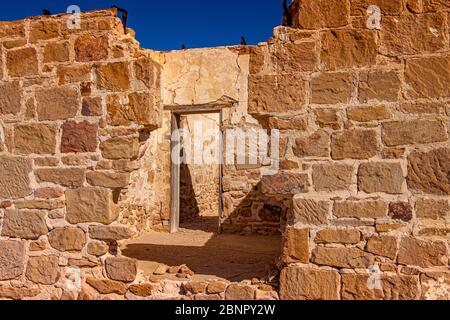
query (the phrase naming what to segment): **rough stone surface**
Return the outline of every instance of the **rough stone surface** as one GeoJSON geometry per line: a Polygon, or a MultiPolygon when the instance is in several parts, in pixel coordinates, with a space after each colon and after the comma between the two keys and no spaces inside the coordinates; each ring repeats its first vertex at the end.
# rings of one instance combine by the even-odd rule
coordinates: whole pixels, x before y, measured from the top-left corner
{"type": "Polygon", "coordinates": [[[347,109],[347,116],[349,120],[360,122],[367,122],[372,121],[389,119],[391,116],[387,108],[383,105],[375,105],[377,106],[361,107],[352,107],[347,109]]]}
{"type": "Polygon", "coordinates": [[[60,276],[60,271],[58,265],[59,261],[58,257],[54,256],[41,256],[37,257],[29,257],[26,272],[26,277],[31,281],[38,284],[49,285],[55,284],[59,280],[60,276]]]}
{"type": "Polygon", "coordinates": [[[39,154],[55,154],[57,129],[55,126],[51,126],[42,124],[27,124],[25,125],[19,125],[15,126],[14,139],[15,149],[15,153],[20,155],[39,154]]]}
{"type": "Polygon", "coordinates": [[[94,152],[97,150],[98,140],[97,136],[98,134],[98,126],[90,123],[86,121],[79,123],[71,121],[65,123],[62,127],[61,150],[62,153],[71,153],[94,152]]]}
{"type": "Polygon", "coordinates": [[[137,261],[133,259],[123,258],[107,258],[105,262],[105,267],[109,278],[113,280],[125,282],[132,282],[135,280],[137,273],[137,261]]]}
{"type": "Polygon", "coordinates": [[[21,89],[19,83],[15,82],[8,82],[10,83],[0,84],[0,114],[16,114],[20,111],[21,105],[21,89]]]}
{"type": "Polygon", "coordinates": [[[317,247],[313,252],[312,260],[315,264],[328,266],[342,268],[367,268],[373,265],[374,259],[372,255],[365,252],[357,248],[335,248],[317,247]]]}
{"type": "Polygon", "coordinates": [[[19,198],[27,196],[31,194],[32,190],[30,186],[30,180],[29,175],[32,169],[32,164],[30,159],[17,157],[0,156],[0,198],[19,198]]]}
{"type": "Polygon", "coordinates": [[[24,257],[25,245],[22,241],[18,241],[0,240],[0,281],[12,280],[22,275],[24,267],[24,257]]]}
{"type": "Polygon", "coordinates": [[[114,159],[112,160],[121,159],[132,159],[138,156],[139,148],[139,144],[137,139],[129,137],[119,137],[115,138],[112,138],[108,140],[101,143],[100,148],[104,157],[108,159],[114,159]]]}
{"type": "Polygon", "coordinates": [[[334,271],[291,266],[283,269],[281,273],[280,282],[280,298],[284,300],[339,300],[339,284],[340,280],[338,272],[334,271]]]}
{"type": "Polygon", "coordinates": [[[367,200],[369,201],[362,200],[360,201],[354,201],[336,202],[334,206],[333,214],[337,217],[341,218],[345,217],[360,218],[382,218],[387,216],[387,204],[383,201],[375,201],[367,200]]]}
{"type": "Polygon", "coordinates": [[[420,295],[419,282],[417,276],[397,275],[383,275],[381,278],[382,290],[377,289],[373,290],[368,288],[369,275],[361,274],[342,274],[342,288],[341,292],[343,300],[414,300],[418,299],[420,295]]]}
{"type": "Polygon", "coordinates": [[[116,226],[91,226],[89,229],[89,234],[91,238],[99,240],[112,241],[116,241],[130,238],[133,235],[130,229],[126,227],[116,226]]]}
{"type": "Polygon", "coordinates": [[[408,59],[406,63],[405,78],[407,86],[407,95],[415,98],[433,98],[448,97],[450,94],[450,86],[448,86],[450,79],[450,56],[444,57],[430,57],[424,58],[408,59]]]}
{"type": "Polygon", "coordinates": [[[312,103],[319,104],[326,104],[349,103],[355,89],[354,79],[351,73],[323,73],[315,77],[314,77],[311,84],[312,86],[312,103]]]}
{"type": "Polygon", "coordinates": [[[344,229],[325,229],[320,231],[316,234],[315,241],[317,243],[334,243],[351,244],[355,244],[361,241],[361,234],[358,230],[344,229]]]}
{"type": "Polygon", "coordinates": [[[55,120],[62,120],[72,118],[77,114],[79,107],[78,92],[75,88],[69,87],[57,87],[59,88],[43,89],[36,89],[37,112],[39,120],[43,121],[48,120],[50,121],[55,120]]]}
{"type": "Polygon", "coordinates": [[[233,285],[228,286],[225,294],[226,300],[253,300],[255,296],[255,289],[249,286],[239,285],[231,284],[233,285]]]}
{"type": "Polygon", "coordinates": [[[332,30],[321,32],[321,37],[322,49],[321,54],[322,62],[326,70],[335,70],[356,67],[362,67],[369,66],[375,63],[377,54],[376,34],[372,31],[368,30],[332,30]]]}
{"type": "Polygon", "coordinates": [[[84,230],[77,228],[58,228],[53,230],[49,233],[48,238],[50,244],[53,248],[58,250],[62,252],[69,251],[81,251],[84,247],[86,242],[84,230]]]}
{"type": "Polygon", "coordinates": [[[35,170],[35,175],[38,181],[44,182],[48,182],[64,186],[73,188],[74,187],[81,187],[85,179],[84,169],[78,168],[53,168],[49,169],[39,169],[35,170]]]}
{"type": "Polygon", "coordinates": [[[397,220],[401,220],[405,222],[410,222],[413,218],[413,210],[412,206],[408,203],[400,202],[394,202],[396,203],[391,203],[389,206],[389,214],[392,219],[397,220]]]}
{"type": "Polygon", "coordinates": [[[107,37],[103,36],[97,36],[85,35],[78,38],[75,43],[75,49],[76,61],[83,62],[98,61],[106,59],[108,56],[108,41],[107,37]]]}
{"type": "Polygon", "coordinates": [[[444,124],[440,121],[432,120],[417,120],[413,121],[399,121],[384,123],[382,127],[382,138],[384,143],[389,146],[395,146],[411,144],[420,144],[438,142],[446,141],[448,139],[444,124]]]}
{"type": "Polygon", "coordinates": [[[293,212],[294,214],[294,221],[313,225],[319,225],[326,224],[328,221],[331,204],[326,201],[313,200],[307,199],[303,199],[301,197],[297,198],[294,198],[293,212]]]}
{"type": "Polygon", "coordinates": [[[448,200],[421,199],[417,199],[415,206],[415,210],[417,218],[425,219],[442,220],[450,214],[450,205],[448,200]]]}
{"type": "Polygon", "coordinates": [[[300,110],[304,109],[306,101],[306,83],[300,76],[292,75],[285,75],[279,76],[265,75],[263,76],[250,76],[249,81],[249,112],[252,113],[281,113],[289,111],[300,110]]]}
{"type": "Polygon", "coordinates": [[[87,181],[90,185],[108,188],[123,188],[127,186],[129,182],[129,174],[125,173],[120,173],[98,172],[89,172],[86,176],[87,181]]]}
{"type": "Polygon", "coordinates": [[[98,241],[93,241],[95,242],[90,242],[87,246],[87,250],[88,254],[96,256],[101,256],[105,255],[108,251],[109,250],[109,246],[105,243],[98,241]]]}
{"type": "Polygon", "coordinates": [[[316,191],[327,191],[348,190],[352,182],[353,171],[353,167],[348,165],[336,165],[329,164],[325,165],[317,165],[313,166],[313,184],[316,191]]]}
{"type": "Polygon", "coordinates": [[[127,90],[130,85],[130,72],[129,67],[127,63],[118,62],[100,66],[96,69],[97,77],[97,85],[100,89],[104,89],[116,91],[127,90]]]}
{"type": "Polygon", "coordinates": [[[41,236],[47,234],[48,230],[47,225],[45,221],[45,212],[32,211],[7,210],[4,215],[3,222],[3,227],[1,231],[1,235],[12,238],[18,238],[34,240],[39,238],[41,236]]]}
{"type": "Polygon", "coordinates": [[[299,138],[295,140],[295,144],[292,149],[295,156],[300,157],[328,157],[330,153],[330,138],[329,134],[325,131],[320,130],[307,137],[303,138],[299,138]]]}
{"type": "Polygon", "coordinates": [[[358,182],[359,190],[368,193],[384,192],[391,194],[398,194],[402,193],[402,187],[405,179],[400,163],[386,163],[378,162],[376,163],[369,163],[360,165],[358,176],[358,182]]]}
{"type": "Polygon", "coordinates": [[[25,48],[21,49],[13,50],[7,52],[6,58],[6,62],[8,73],[11,77],[17,77],[34,76],[38,74],[38,65],[37,54],[36,49],[32,48],[25,48]]]}
{"type": "Polygon", "coordinates": [[[347,158],[356,159],[369,159],[373,157],[377,154],[379,148],[377,139],[376,132],[372,130],[358,130],[347,130],[341,133],[337,133],[333,134],[331,146],[332,158],[336,160],[342,160],[347,158]]]}
{"type": "Polygon", "coordinates": [[[397,252],[397,240],[395,237],[387,236],[380,236],[382,237],[373,236],[368,240],[367,245],[367,251],[371,253],[392,259],[395,259],[397,252]]]}
{"type": "Polygon", "coordinates": [[[366,103],[372,100],[383,101],[396,101],[399,99],[399,95],[401,87],[401,83],[400,76],[396,72],[392,71],[375,71],[373,72],[368,72],[360,74],[359,95],[359,101],[362,103],[366,103]]]}
{"type": "Polygon", "coordinates": [[[102,294],[113,294],[124,295],[126,292],[127,287],[124,283],[107,279],[100,279],[89,277],[87,278],[86,279],[86,283],[93,287],[97,291],[102,294]]]}
{"type": "Polygon", "coordinates": [[[410,237],[404,237],[400,243],[400,246],[398,256],[398,263],[400,264],[412,266],[418,266],[423,268],[427,268],[437,266],[446,266],[447,264],[444,259],[447,257],[447,249],[445,243],[440,241],[433,242],[421,240],[410,237]]]}
{"type": "Polygon", "coordinates": [[[431,194],[450,195],[450,178],[449,174],[450,170],[450,149],[441,148],[427,152],[412,152],[409,157],[408,175],[407,179],[409,188],[415,191],[419,191],[431,194]]]}
{"type": "Polygon", "coordinates": [[[118,213],[116,209],[116,206],[113,202],[112,192],[108,190],[99,188],[79,188],[81,189],[67,190],[65,195],[66,195],[67,206],[66,219],[69,223],[75,224],[80,223],[96,222],[104,224],[111,224],[117,217],[118,213]]]}
{"type": "Polygon", "coordinates": [[[350,8],[348,2],[344,1],[322,0],[305,0],[301,2],[299,20],[300,26],[301,28],[310,29],[333,28],[342,27],[348,24],[350,8]]]}
{"type": "Polygon", "coordinates": [[[308,263],[309,259],[309,229],[302,229],[288,228],[285,235],[284,252],[285,259],[289,262],[293,261],[298,262],[304,263],[308,263]]]}
{"type": "Polygon", "coordinates": [[[265,176],[262,178],[261,183],[262,192],[266,194],[287,194],[294,195],[294,194],[306,192],[309,186],[308,176],[304,174],[284,173],[280,173],[275,175],[265,176]]]}

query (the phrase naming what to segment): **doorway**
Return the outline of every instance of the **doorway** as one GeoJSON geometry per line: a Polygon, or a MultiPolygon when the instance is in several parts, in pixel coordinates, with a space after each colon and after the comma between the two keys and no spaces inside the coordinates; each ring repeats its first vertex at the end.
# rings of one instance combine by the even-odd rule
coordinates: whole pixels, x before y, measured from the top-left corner
{"type": "Polygon", "coordinates": [[[185,111],[172,111],[171,134],[171,199],[170,232],[175,234],[181,228],[207,231],[212,232],[220,232],[220,226],[222,214],[222,159],[223,155],[222,134],[222,110],[185,111]]]}

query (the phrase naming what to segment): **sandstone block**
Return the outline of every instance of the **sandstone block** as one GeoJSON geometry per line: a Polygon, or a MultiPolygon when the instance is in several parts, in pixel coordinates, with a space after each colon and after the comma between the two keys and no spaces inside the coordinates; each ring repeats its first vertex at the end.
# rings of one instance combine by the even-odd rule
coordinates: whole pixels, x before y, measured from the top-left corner
{"type": "Polygon", "coordinates": [[[337,109],[327,108],[322,108],[320,109],[316,109],[315,108],[314,113],[316,117],[316,123],[319,127],[324,128],[330,128],[336,130],[340,129],[341,125],[339,116],[338,111],[337,109]]]}
{"type": "Polygon", "coordinates": [[[48,40],[56,38],[60,35],[60,31],[59,22],[52,20],[41,20],[37,21],[32,21],[30,24],[30,42],[34,43],[43,40],[48,40]]]}
{"type": "Polygon", "coordinates": [[[105,262],[105,267],[109,278],[113,280],[125,282],[132,282],[135,280],[137,273],[137,261],[133,259],[123,258],[107,258],[105,262]]]}
{"type": "Polygon", "coordinates": [[[0,281],[12,280],[22,275],[24,267],[24,258],[25,246],[24,242],[18,241],[0,240],[0,281]]]}
{"type": "Polygon", "coordinates": [[[27,264],[26,275],[27,279],[35,283],[39,284],[48,285],[52,285],[56,283],[60,278],[59,261],[58,257],[54,256],[41,256],[37,257],[30,257],[27,264]]]}
{"type": "Polygon", "coordinates": [[[416,200],[415,210],[417,218],[423,219],[444,220],[450,213],[450,205],[448,200],[443,200],[425,199],[424,198],[416,200]]]}
{"type": "Polygon", "coordinates": [[[64,190],[60,188],[39,188],[41,189],[36,189],[35,193],[34,191],[34,196],[39,199],[52,199],[61,198],[64,194],[64,190]]]}
{"type": "Polygon", "coordinates": [[[384,143],[388,146],[395,146],[411,144],[420,144],[447,141],[447,135],[445,127],[441,121],[433,120],[414,120],[412,121],[399,121],[383,123],[382,128],[382,138],[384,143]]]}
{"type": "Polygon", "coordinates": [[[6,57],[6,63],[8,74],[12,77],[19,77],[34,76],[38,74],[38,65],[37,54],[36,49],[32,48],[23,48],[21,49],[11,50],[7,52],[6,57]]]}
{"type": "Polygon", "coordinates": [[[367,268],[373,265],[374,261],[374,257],[370,254],[363,251],[357,248],[335,248],[321,247],[317,247],[313,252],[313,256],[312,260],[315,264],[328,266],[342,268],[367,268]]]}
{"type": "Polygon", "coordinates": [[[402,193],[402,187],[405,179],[400,163],[389,163],[377,162],[375,163],[364,163],[360,165],[358,176],[358,186],[359,190],[368,193],[372,193],[381,192],[393,194],[398,194],[402,193]]]}
{"type": "Polygon", "coordinates": [[[103,172],[88,172],[86,176],[87,180],[90,185],[108,188],[125,188],[128,184],[130,175],[127,173],[103,172]]]}
{"type": "Polygon", "coordinates": [[[55,42],[51,43],[48,43],[44,48],[44,56],[43,61],[44,63],[59,62],[65,62],[69,61],[69,49],[70,47],[68,42],[55,42]]]}
{"type": "Polygon", "coordinates": [[[410,237],[404,237],[401,241],[398,256],[398,263],[400,264],[412,266],[418,266],[424,268],[428,268],[436,266],[448,266],[444,259],[447,257],[447,249],[445,243],[440,241],[426,241],[417,239],[410,237]]]}
{"type": "Polygon", "coordinates": [[[227,287],[225,294],[225,299],[228,300],[253,300],[255,297],[255,290],[254,288],[250,286],[232,284],[227,287]]]}
{"type": "Polygon", "coordinates": [[[382,22],[383,26],[381,30],[381,52],[386,55],[393,56],[417,54],[432,53],[444,48],[448,40],[445,31],[445,16],[441,13],[435,14],[411,15],[405,15],[398,17],[384,17],[382,22]],[[401,33],[402,37],[398,37],[401,33]]]}
{"type": "Polygon", "coordinates": [[[325,229],[320,231],[316,234],[315,241],[317,243],[325,243],[323,244],[331,243],[352,244],[356,244],[360,242],[361,238],[361,234],[359,231],[350,229],[325,229]]]}
{"type": "Polygon", "coordinates": [[[83,99],[82,106],[82,115],[91,117],[96,116],[101,116],[102,114],[102,98],[99,97],[95,98],[87,97],[83,99]]]}
{"type": "Polygon", "coordinates": [[[19,157],[14,157],[2,156],[0,159],[0,198],[21,198],[29,195],[33,192],[30,187],[30,180],[29,175],[32,169],[32,163],[30,159],[23,158],[19,157]]]}
{"type": "Polygon", "coordinates": [[[353,159],[369,159],[373,157],[378,153],[379,147],[375,130],[364,130],[357,129],[353,130],[347,130],[343,132],[332,134],[331,150],[332,158],[336,160],[341,160],[350,158],[353,159]]]}
{"type": "Polygon", "coordinates": [[[100,257],[101,256],[105,255],[108,251],[109,250],[109,246],[106,243],[98,241],[95,241],[88,243],[87,250],[88,254],[100,257]]]}
{"type": "Polygon", "coordinates": [[[347,109],[347,116],[349,120],[360,122],[365,122],[381,120],[390,119],[391,115],[387,108],[383,105],[375,105],[377,106],[361,107],[351,107],[347,109]]]}
{"type": "Polygon", "coordinates": [[[66,214],[66,220],[72,224],[92,222],[96,222],[104,224],[110,224],[116,220],[118,214],[116,205],[113,201],[113,196],[110,190],[98,188],[79,188],[81,189],[67,190],[66,193],[66,201],[67,205],[66,214]]]}
{"type": "Polygon", "coordinates": [[[85,173],[84,169],[80,168],[53,168],[49,169],[36,169],[34,172],[36,177],[38,181],[43,182],[48,182],[72,188],[78,187],[82,186],[85,179],[85,173]]]}
{"type": "Polygon", "coordinates": [[[325,270],[301,267],[292,266],[283,269],[281,273],[280,282],[280,298],[283,300],[339,300],[339,286],[340,278],[338,272],[330,270],[325,270]]]}
{"type": "Polygon", "coordinates": [[[108,98],[107,108],[108,114],[108,120],[111,125],[118,126],[123,126],[131,124],[133,122],[152,128],[158,128],[161,124],[160,100],[159,96],[139,93],[133,93],[128,96],[128,104],[125,106],[122,100],[123,98],[117,95],[110,95],[108,98]]]}
{"type": "Polygon", "coordinates": [[[43,212],[35,211],[27,211],[11,210],[7,210],[4,215],[3,222],[3,227],[1,233],[2,236],[13,238],[18,238],[34,240],[38,239],[41,236],[47,234],[48,230],[45,219],[45,215],[43,212]]]}
{"type": "Polygon", "coordinates": [[[371,290],[368,286],[370,275],[360,274],[342,274],[342,285],[341,296],[343,300],[417,300],[420,296],[419,281],[416,276],[398,275],[382,275],[381,281],[382,289],[371,290]]]}
{"type": "Polygon", "coordinates": [[[403,10],[403,4],[401,1],[379,0],[351,0],[351,16],[367,16],[367,10],[370,5],[376,5],[380,7],[382,14],[387,16],[400,15],[403,10]]]}
{"type": "Polygon", "coordinates": [[[20,21],[2,21],[0,24],[0,38],[11,37],[25,37],[25,29],[24,22],[20,21]]]}
{"type": "Polygon", "coordinates": [[[307,137],[301,138],[297,138],[293,147],[293,151],[294,155],[301,158],[304,157],[328,157],[330,153],[330,137],[328,133],[324,130],[320,130],[307,137]]]}
{"type": "Polygon", "coordinates": [[[353,170],[353,166],[347,165],[323,164],[313,165],[313,184],[316,191],[329,191],[348,190],[352,183],[353,170]]]}
{"type": "Polygon", "coordinates": [[[408,203],[402,202],[394,202],[389,205],[389,214],[392,219],[396,220],[400,220],[406,222],[410,222],[413,218],[413,210],[412,206],[408,203]]]}
{"type": "Polygon", "coordinates": [[[89,226],[89,234],[91,238],[99,240],[110,241],[117,241],[131,238],[133,234],[129,228],[120,226],[89,226]]]}
{"type": "Polygon", "coordinates": [[[263,194],[271,195],[278,194],[289,195],[293,195],[299,193],[303,193],[307,192],[310,185],[309,180],[307,174],[295,173],[282,172],[274,175],[263,176],[261,180],[261,189],[263,194]]]}
{"type": "Polygon", "coordinates": [[[34,124],[22,124],[20,125],[16,125],[14,131],[14,137],[15,153],[20,155],[39,154],[55,154],[57,129],[54,125],[34,124]]]}
{"type": "Polygon", "coordinates": [[[310,199],[304,199],[300,197],[294,197],[293,204],[294,221],[296,223],[300,222],[305,224],[318,225],[326,224],[328,221],[331,204],[327,201],[322,201],[310,199]]]}
{"type": "Polygon", "coordinates": [[[335,70],[348,68],[363,67],[372,65],[376,62],[376,58],[378,53],[378,47],[376,41],[376,33],[369,30],[333,30],[321,32],[321,38],[322,48],[321,55],[322,63],[327,70],[335,70]]]}
{"type": "Polygon", "coordinates": [[[450,178],[449,174],[450,170],[450,149],[441,148],[427,152],[412,152],[409,157],[408,175],[407,179],[409,188],[415,191],[420,191],[425,193],[443,195],[450,195],[450,178]]]}
{"type": "Polygon", "coordinates": [[[114,91],[120,91],[127,90],[130,86],[130,72],[128,63],[122,62],[118,62],[116,63],[112,63],[100,66],[96,68],[97,80],[97,85],[99,89],[104,89],[114,91]]]}
{"type": "Polygon", "coordinates": [[[311,29],[334,28],[346,26],[349,22],[349,17],[350,9],[348,1],[319,0],[303,0],[300,7],[299,22],[302,29],[311,29]]]}
{"type": "Polygon", "coordinates": [[[450,87],[448,84],[450,81],[450,56],[446,56],[442,57],[432,57],[408,59],[406,62],[405,79],[407,86],[407,95],[414,98],[441,98],[450,96],[450,87]]]}
{"type": "Polygon", "coordinates": [[[364,72],[360,75],[359,92],[359,98],[358,98],[361,103],[366,103],[372,100],[385,101],[398,101],[401,87],[401,81],[399,75],[394,71],[372,71],[370,72],[364,72]]]}
{"type": "Polygon", "coordinates": [[[98,140],[98,124],[91,124],[86,121],[78,123],[70,121],[65,123],[62,127],[63,131],[61,141],[61,153],[73,153],[94,152],[97,150],[98,140]]]}
{"type": "Polygon", "coordinates": [[[299,75],[264,75],[260,76],[252,75],[249,78],[249,112],[252,113],[281,113],[304,109],[306,104],[306,82],[299,75]]]}
{"type": "Polygon", "coordinates": [[[107,36],[102,36],[84,35],[77,38],[74,45],[75,51],[76,61],[83,62],[97,61],[104,60],[108,58],[108,40],[107,36]]]}
{"type": "Polygon", "coordinates": [[[280,73],[291,73],[313,71],[317,69],[318,64],[318,60],[316,52],[317,44],[316,46],[316,41],[306,41],[308,42],[275,44],[271,49],[271,55],[272,63],[276,65],[280,69],[280,73]]]}
{"type": "Polygon", "coordinates": [[[41,88],[36,90],[37,112],[39,120],[43,121],[47,120],[51,121],[56,120],[62,120],[74,117],[77,113],[79,106],[78,98],[79,96],[77,89],[70,87],[56,87],[58,88],[44,89],[41,88]]]}
{"type": "Polygon", "coordinates": [[[124,283],[107,279],[100,279],[90,277],[86,278],[86,280],[87,285],[88,284],[100,293],[103,294],[114,294],[123,295],[126,293],[127,287],[124,283]]]}
{"type": "Polygon", "coordinates": [[[400,109],[405,112],[413,114],[438,114],[442,111],[441,110],[445,109],[444,103],[434,102],[420,102],[414,101],[416,102],[408,102],[400,103],[400,109]]]}
{"type": "Polygon", "coordinates": [[[8,82],[0,85],[0,114],[16,114],[20,112],[22,91],[21,92],[20,84],[16,82],[8,82]]]}
{"type": "Polygon", "coordinates": [[[328,104],[349,103],[355,89],[355,80],[352,74],[345,72],[340,72],[338,73],[323,73],[313,78],[311,83],[312,89],[312,103],[317,104],[328,104]]]}
{"type": "Polygon", "coordinates": [[[57,70],[58,80],[59,78],[59,84],[62,85],[71,83],[86,82],[91,80],[91,68],[89,65],[73,66],[59,66],[57,70]]]}
{"type": "Polygon", "coordinates": [[[377,236],[373,236],[368,240],[367,245],[367,251],[376,255],[377,255],[389,258],[393,260],[395,259],[397,252],[397,238],[390,236],[383,236],[379,237],[377,236]]]}
{"type": "Polygon", "coordinates": [[[218,281],[214,281],[209,283],[207,288],[206,291],[209,294],[219,294],[225,292],[226,289],[228,285],[226,282],[218,281]]]}
{"type": "Polygon", "coordinates": [[[302,229],[288,228],[285,235],[284,251],[284,258],[286,262],[295,262],[308,263],[309,259],[309,229],[302,229]]]}
{"type": "Polygon", "coordinates": [[[62,252],[71,251],[80,251],[84,248],[86,241],[85,233],[82,229],[76,228],[58,228],[53,230],[49,233],[48,238],[50,245],[55,249],[62,252]]]}
{"type": "Polygon", "coordinates": [[[116,137],[105,141],[100,144],[100,148],[102,152],[103,157],[107,159],[117,160],[124,159],[133,159],[137,157],[139,152],[139,142],[137,138],[127,137],[116,137]]]}
{"type": "Polygon", "coordinates": [[[333,213],[336,217],[341,218],[370,218],[374,219],[379,218],[385,218],[387,215],[387,204],[383,201],[362,200],[360,201],[353,201],[335,202],[334,207],[333,213]]]}
{"type": "Polygon", "coordinates": [[[131,293],[137,296],[142,297],[148,297],[152,295],[157,292],[159,287],[158,285],[150,284],[141,284],[137,285],[132,285],[128,288],[131,293]]]}
{"type": "Polygon", "coordinates": [[[307,126],[307,118],[303,116],[297,116],[295,117],[288,117],[284,118],[276,117],[270,117],[269,120],[269,126],[271,129],[288,130],[306,130],[307,126]]]}
{"type": "Polygon", "coordinates": [[[6,285],[0,285],[0,299],[22,300],[26,298],[31,298],[36,296],[42,292],[37,288],[26,288],[28,287],[18,288],[6,285]]]}

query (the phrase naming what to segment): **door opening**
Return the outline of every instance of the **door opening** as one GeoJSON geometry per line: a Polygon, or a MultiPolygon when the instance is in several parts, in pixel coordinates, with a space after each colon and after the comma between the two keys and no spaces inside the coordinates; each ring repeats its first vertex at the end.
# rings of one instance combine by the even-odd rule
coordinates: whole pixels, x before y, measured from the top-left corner
{"type": "Polygon", "coordinates": [[[181,228],[209,231],[220,232],[220,223],[222,215],[222,161],[223,153],[221,124],[222,120],[222,111],[196,112],[190,112],[172,112],[171,173],[171,206],[170,229],[171,233],[175,233],[181,228]]]}

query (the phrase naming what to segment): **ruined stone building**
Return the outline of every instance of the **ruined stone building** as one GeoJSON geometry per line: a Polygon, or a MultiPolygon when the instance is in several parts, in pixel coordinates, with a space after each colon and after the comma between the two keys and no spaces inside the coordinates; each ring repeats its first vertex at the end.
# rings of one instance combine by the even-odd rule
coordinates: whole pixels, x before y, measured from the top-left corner
{"type": "MultiPolygon", "coordinates": [[[[236,46],[161,52],[140,48],[131,29],[125,33],[115,10],[94,11],[81,14],[81,28],[70,28],[70,15],[41,16],[13,22],[0,22],[0,299],[433,299],[450,299],[449,243],[450,221],[450,4],[448,0],[295,0],[292,5],[293,27],[276,27],[272,38],[256,46],[236,46]],[[193,250],[200,253],[208,248],[212,252],[229,239],[258,239],[276,253],[266,274],[235,279],[215,274],[196,279],[197,269],[188,263],[176,265],[154,258],[160,265],[155,272],[146,272],[140,255],[166,252],[177,230],[199,218],[204,227],[216,222],[225,239],[217,235],[193,250]],[[177,126],[191,130],[194,122],[202,122],[206,128],[279,130],[279,171],[269,176],[261,173],[267,163],[175,166],[171,160],[171,133],[177,126]],[[145,234],[161,235],[162,242],[145,247],[145,234]]],[[[213,139],[206,144],[223,153],[221,143],[213,139]]],[[[179,243],[170,250],[183,250],[179,243]]]]}

